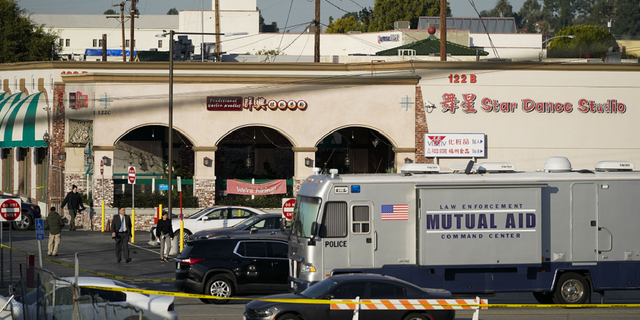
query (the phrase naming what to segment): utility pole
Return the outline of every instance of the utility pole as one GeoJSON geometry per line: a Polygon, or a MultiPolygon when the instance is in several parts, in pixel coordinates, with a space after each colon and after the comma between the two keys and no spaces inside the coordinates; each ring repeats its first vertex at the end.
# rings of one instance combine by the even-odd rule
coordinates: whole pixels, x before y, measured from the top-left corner
{"type": "Polygon", "coordinates": [[[126,56],[125,37],[124,18],[124,1],[120,3],[121,15],[122,36],[122,52],[123,62],[126,62],[126,56]]]}
{"type": "Polygon", "coordinates": [[[134,48],[135,44],[134,31],[134,23],[136,16],[136,4],[137,0],[131,0],[131,20],[130,41],[130,62],[134,62],[134,48]]]}
{"type": "MultiPolygon", "coordinates": [[[[124,1],[119,4],[115,4],[111,6],[115,7],[118,6],[120,7],[120,16],[107,16],[107,18],[120,18],[120,20],[122,31],[122,52],[123,62],[126,62],[126,57],[125,50],[126,52],[125,42],[125,38],[124,17],[124,7],[125,3],[124,1]]],[[[106,49],[106,45],[105,43],[105,47],[106,49]]]]}
{"type": "Polygon", "coordinates": [[[108,35],[104,34],[102,36],[102,61],[105,62],[107,61],[107,36],[108,35]]]}
{"type": "Polygon", "coordinates": [[[315,27],[315,35],[314,40],[315,38],[314,53],[314,62],[319,64],[320,60],[320,0],[315,0],[315,21],[314,19],[315,27]]]}
{"type": "Polygon", "coordinates": [[[216,32],[215,38],[215,42],[216,62],[217,62],[221,61],[221,57],[220,36],[220,25],[219,20],[220,16],[219,11],[219,0],[215,0],[214,2],[215,18],[215,34],[216,32]]]}
{"type": "Polygon", "coordinates": [[[447,61],[446,38],[447,34],[446,23],[446,10],[447,0],[440,0],[440,61],[447,61]]]}

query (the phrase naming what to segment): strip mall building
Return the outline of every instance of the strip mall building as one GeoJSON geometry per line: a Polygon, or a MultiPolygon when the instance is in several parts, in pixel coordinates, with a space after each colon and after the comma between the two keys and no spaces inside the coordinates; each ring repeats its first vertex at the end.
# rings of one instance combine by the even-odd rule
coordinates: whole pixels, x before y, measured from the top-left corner
{"type": "Polygon", "coordinates": [[[640,64],[570,64],[408,61],[392,63],[357,64],[251,63],[175,63],[173,101],[173,146],[168,146],[169,93],[169,63],[48,62],[0,65],[0,133],[2,152],[2,192],[38,201],[43,208],[47,200],[58,200],[76,183],[82,193],[91,193],[97,206],[103,196],[109,206],[115,195],[127,192],[127,167],[135,166],[139,181],[135,193],[157,191],[167,167],[168,152],[172,152],[175,170],[193,189],[201,207],[215,204],[216,196],[224,195],[226,179],[288,179],[295,192],[314,167],[339,169],[340,173],[381,173],[397,171],[405,162],[437,162],[445,172],[476,155],[464,139],[441,140],[452,134],[479,134],[483,138],[479,162],[511,162],[520,170],[540,170],[549,156],[567,156],[575,169],[592,169],[600,160],[625,160],[640,164],[638,87],[640,82],[640,64]],[[441,138],[440,148],[431,148],[441,138]]]}

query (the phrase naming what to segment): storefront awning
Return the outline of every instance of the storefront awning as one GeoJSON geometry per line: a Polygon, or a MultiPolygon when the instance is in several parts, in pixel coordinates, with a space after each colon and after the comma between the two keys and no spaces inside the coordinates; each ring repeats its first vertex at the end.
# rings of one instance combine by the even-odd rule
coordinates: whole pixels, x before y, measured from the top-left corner
{"type": "Polygon", "coordinates": [[[45,96],[41,92],[29,95],[20,92],[12,95],[3,94],[0,98],[0,148],[25,147],[45,147],[46,145],[43,139],[44,134],[47,130],[47,116],[45,96]]]}

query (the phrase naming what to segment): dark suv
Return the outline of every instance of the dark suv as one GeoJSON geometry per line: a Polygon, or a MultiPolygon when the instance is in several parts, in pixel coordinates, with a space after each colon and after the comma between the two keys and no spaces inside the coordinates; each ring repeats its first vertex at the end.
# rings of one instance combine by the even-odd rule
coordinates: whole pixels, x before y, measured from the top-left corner
{"type": "Polygon", "coordinates": [[[288,229],[284,230],[281,230],[282,214],[264,214],[251,217],[243,221],[232,227],[225,228],[207,229],[195,233],[189,238],[192,240],[201,239],[224,238],[245,238],[249,237],[260,238],[276,238],[284,240],[288,240],[288,229]]]}
{"type": "Polygon", "coordinates": [[[220,304],[228,302],[230,297],[237,295],[275,293],[287,292],[288,262],[288,246],[287,241],[275,239],[245,239],[207,239],[188,241],[177,259],[175,287],[180,291],[188,293],[200,293],[210,295],[220,299],[200,299],[204,302],[220,304]]]}

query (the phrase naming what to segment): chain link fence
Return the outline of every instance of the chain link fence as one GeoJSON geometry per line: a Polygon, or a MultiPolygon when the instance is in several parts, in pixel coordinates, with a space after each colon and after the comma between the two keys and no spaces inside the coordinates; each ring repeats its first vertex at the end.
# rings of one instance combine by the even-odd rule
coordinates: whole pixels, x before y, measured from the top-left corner
{"type": "Polygon", "coordinates": [[[147,319],[143,310],[132,305],[127,300],[127,293],[123,292],[82,287],[83,285],[102,286],[88,282],[83,279],[79,281],[80,287],[74,285],[74,277],[66,278],[57,277],[53,272],[38,268],[36,276],[36,288],[28,288],[25,281],[21,280],[9,286],[9,294],[5,297],[0,298],[0,319],[31,320],[49,319],[67,320],[99,320],[122,319],[130,320],[141,319],[147,319]]]}

